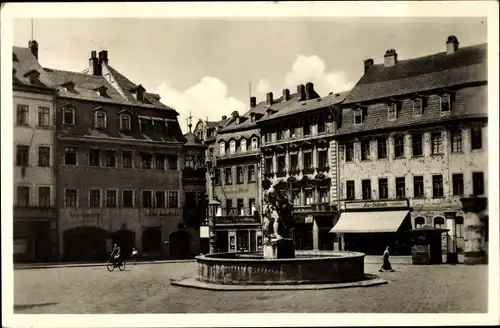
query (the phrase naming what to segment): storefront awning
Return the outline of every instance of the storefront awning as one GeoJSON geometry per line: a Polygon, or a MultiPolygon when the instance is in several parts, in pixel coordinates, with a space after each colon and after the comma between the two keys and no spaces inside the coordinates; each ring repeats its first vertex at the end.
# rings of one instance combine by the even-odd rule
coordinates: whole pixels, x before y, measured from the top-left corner
{"type": "Polygon", "coordinates": [[[392,232],[396,232],[403,222],[409,211],[382,211],[380,212],[348,212],[342,213],[338,222],[330,231],[330,233],[371,233],[392,232]]]}

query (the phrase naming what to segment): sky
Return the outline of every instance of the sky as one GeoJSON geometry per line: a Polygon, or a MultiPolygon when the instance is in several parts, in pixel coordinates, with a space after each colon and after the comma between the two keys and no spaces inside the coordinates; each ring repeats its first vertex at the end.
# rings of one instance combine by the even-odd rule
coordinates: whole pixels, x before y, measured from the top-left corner
{"type": "Polygon", "coordinates": [[[310,18],[220,19],[182,18],[165,18],[35,19],[31,26],[31,20],[21,19],[14,20],[14,46],[27,46],[33,29],[33,37],[39,42],[39,60],[44,67],[76,71],[81,71],[88,67],[88,59],[92,50],[108,50],[109,64],[136,83],[141,84],[150,92],[160,93],[161,101],[179,111],[179,122],[184,132],[188,132],[186,120],[190,113],[193,117],[193,125],[200,119],[216,120],[236,110],[242,114],[248,110],[250,94],[257,97],[257,101],[265,100],[266,92],[273,92],[276,99],[286,87],[295,92],[298,84],[313,82],[319,95],[350,90],[363,74],[363,59],[372,58],[380,64],[387,49],[396,49],[400,60],[444,51],[448,35],[456,35],[462,47],[487,42],[487,26],[485,18],[310,18]]]}

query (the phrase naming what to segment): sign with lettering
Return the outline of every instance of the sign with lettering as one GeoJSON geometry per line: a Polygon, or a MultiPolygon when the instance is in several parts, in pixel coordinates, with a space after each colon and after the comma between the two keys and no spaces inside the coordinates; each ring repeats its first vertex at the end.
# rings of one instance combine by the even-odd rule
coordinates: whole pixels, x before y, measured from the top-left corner
{"type": "Polygon", "coordinates": [[[250,188],[241,186],[240,187],[230,188],[225,189],[225,193],[228,194],[233,194],[248,193],[250,188]]]}
{"type": "Polygon", "coordinates": [[[71,219],[96,219],[100,218],[100,213],[94,212],[84,212],[76,210],[73,210],[68,213],[68,214],[71,219]]]}
{"type": "Polygon", "coordinates": [[[394,200],[392,201],[381,201],[359,202],[346,202],[345,204],[345,208],[348,209],[376,209],[381,208],[379,209],[390,208],[395,208],[408,207],[408,202],[405,200],[394,200]]]}
{"type": "Polygon", "coordinates": [[[150,210],[148,211],[144,211],[143,214],[146,217],[159,218],[163,218],[173,216],[175,216],[179,214],[177,211],[173,210],[172,211],[168,210],[150,210]]]}

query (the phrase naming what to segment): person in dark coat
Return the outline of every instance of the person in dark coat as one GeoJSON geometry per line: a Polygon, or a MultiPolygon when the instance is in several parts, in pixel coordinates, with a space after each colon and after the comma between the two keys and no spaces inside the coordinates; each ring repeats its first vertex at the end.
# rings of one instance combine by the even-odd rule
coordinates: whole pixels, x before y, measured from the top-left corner
{"type": "Polygon", "coordinates": [[[383,263],[380,269],[379,268],[379,272],[386,271],[394,271],[389,260],[389,246],[387,246],[386,249],[383,254],[383,263]]]}

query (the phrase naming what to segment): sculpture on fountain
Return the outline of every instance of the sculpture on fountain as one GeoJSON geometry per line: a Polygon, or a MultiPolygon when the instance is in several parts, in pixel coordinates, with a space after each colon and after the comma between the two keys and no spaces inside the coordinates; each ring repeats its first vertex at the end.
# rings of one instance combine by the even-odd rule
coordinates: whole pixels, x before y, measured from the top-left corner
{"type": "Polygon", "coordinates": [[[263,211],[263,234],[265,239],[263,247],[265,258],[293,258],[295,255],[294,249],[295,247],[292,234],[293,224],[293,206],[288,200],[283,191],[278,184],[272,184],[268,183],[263,185],[265,190],[263,197],[264,204],[263,211]]]}

